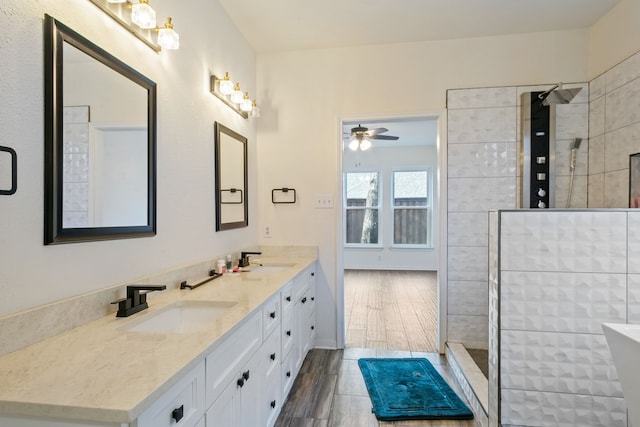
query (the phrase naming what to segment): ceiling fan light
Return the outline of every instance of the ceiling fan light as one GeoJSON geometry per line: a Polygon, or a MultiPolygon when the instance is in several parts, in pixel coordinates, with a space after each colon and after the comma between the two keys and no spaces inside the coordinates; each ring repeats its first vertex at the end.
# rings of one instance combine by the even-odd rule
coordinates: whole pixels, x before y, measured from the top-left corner
{"type": "Polygon", "coordinates": [[[352,139],[349,144],[349,146],[348,146],[350,150],[355,151],[358,149],[359,145],[359,141],[356,139],[352,139]]]}
{"type": "Polygon", "coordinates": [[[363,151],[365,151],[371,148],[372,145],[370,140],[366,139],[362,139],[362,140],[360,143],[360,149],[363,151]]]}

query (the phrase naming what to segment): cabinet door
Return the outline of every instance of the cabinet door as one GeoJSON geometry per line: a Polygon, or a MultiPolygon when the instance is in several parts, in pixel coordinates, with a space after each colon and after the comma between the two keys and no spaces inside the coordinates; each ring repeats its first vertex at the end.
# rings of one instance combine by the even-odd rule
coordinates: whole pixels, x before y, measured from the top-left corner
{"type": "Polygon", "coordinates": [[[234,381],[228,385],[218,397],[211,407],[207,411],[205,415],[207,427],[239,427],[239,413],[240,409],[239,402],[240,394],[234,381]]]}
{"type": "Polygon", "coordinates": [[[261,423],[262,409],[261,403],[262,387],[263,382],[262,379],[263,375],[260,371],[261,352],[258,352],[249,362],[242,371],[238,384],[243,379],[243,384],[239,387],[240,397],[240,409],[239,413],[240,421],[238,424],[239,427],[255,427],[264,424],[264,422],[261,423]]]}

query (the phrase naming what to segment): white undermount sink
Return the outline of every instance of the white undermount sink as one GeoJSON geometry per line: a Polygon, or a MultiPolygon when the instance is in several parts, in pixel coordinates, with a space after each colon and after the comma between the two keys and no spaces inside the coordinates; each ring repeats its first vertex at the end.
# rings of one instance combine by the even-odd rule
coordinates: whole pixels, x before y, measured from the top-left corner
{"type": "Polygon", "coordinates": [[[268,264],[264,265],[257,265],[251,267],[250,272],[255,272],[270,273],[283,271],[288,269],[294,266],[296,264],[268,264]]]}
{"type": "Polygon", "coordinates": [[[122,331],[133,332],[162,333],[170,333],[185,334],[205,329],[213,324],[216,320],[230,309],[238,303],[236,302],[224,301],[178,301],[157,311],[149,313],[117,329],[122,331]]]}

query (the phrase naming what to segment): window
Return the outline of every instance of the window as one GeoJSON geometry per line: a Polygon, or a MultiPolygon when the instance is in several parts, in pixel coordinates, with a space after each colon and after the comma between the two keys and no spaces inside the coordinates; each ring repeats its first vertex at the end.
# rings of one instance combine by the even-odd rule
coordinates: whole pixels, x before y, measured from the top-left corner
{"type": "Polygon", "coordinates": [[[379,222],[380,200],[379,176],[378,172],[356,172],[358,173],[347,172],[345,181],[346,211],[346,243],[357,245],[378,245],[379,241],[379,222]]]}
{"type": "Polygon", "coordinates": [[[425,170],[393,171],[393,191],[392,198],[393,220],[393,245],[401,245],[428,246],[431,240],[430,231],[430,220],[430,170],[425,170]]]}

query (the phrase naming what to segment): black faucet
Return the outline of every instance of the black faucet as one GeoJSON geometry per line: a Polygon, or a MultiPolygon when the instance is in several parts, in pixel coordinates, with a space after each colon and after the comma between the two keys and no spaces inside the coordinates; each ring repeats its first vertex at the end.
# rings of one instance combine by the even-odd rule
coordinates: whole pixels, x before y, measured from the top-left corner
{"type": "Polygon", "coordinates": [[[245,251],[241,252],[241,258],[240,258],[238,263],[238,267],[246,267],[250,264],[248,255],[260,255],[261,253],[262,252],[252,251],[243,252],[245,251]]]}
{"type": "Polygon", "coordinates": [[[146,295],[148,292],[164,290],[166,289],[166,285],[129,285],[127,288],[127,297],[113,302],[111,304],[119,304],[119,308],[116,315],[118,317],[127,317],[149,307],[146,300],[146,295]],[[149,291],[142,293],[140,291],[149,291]]]}

